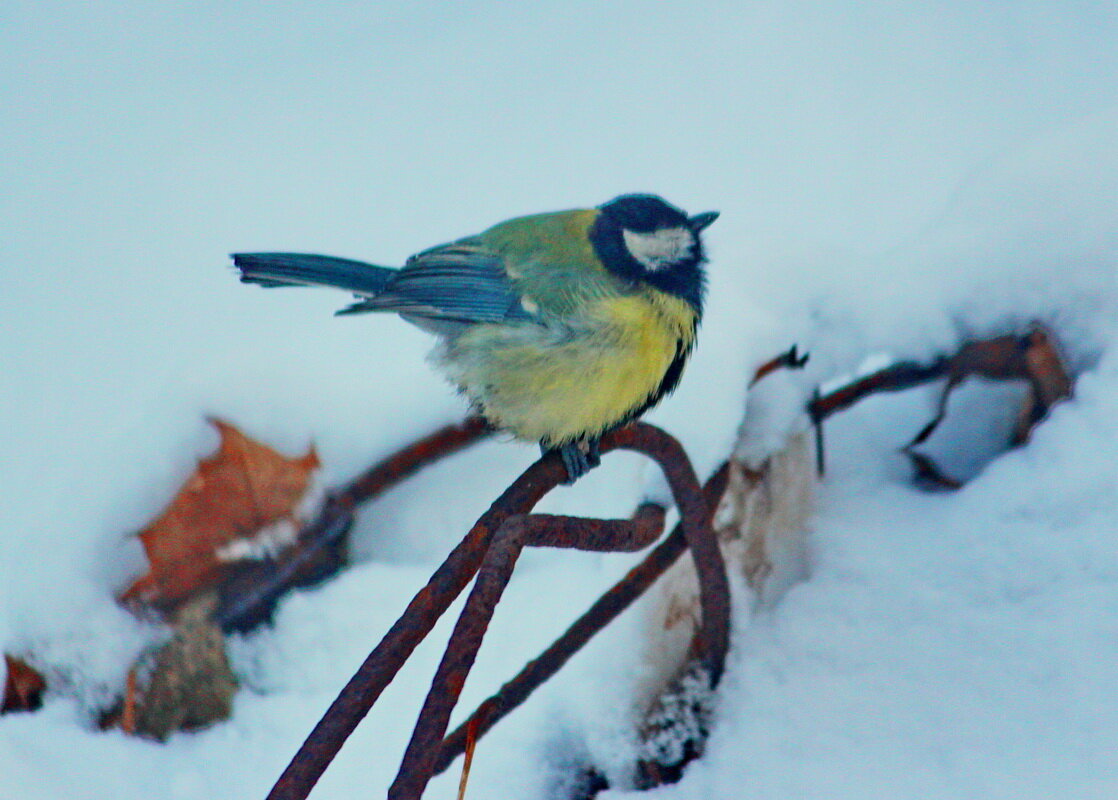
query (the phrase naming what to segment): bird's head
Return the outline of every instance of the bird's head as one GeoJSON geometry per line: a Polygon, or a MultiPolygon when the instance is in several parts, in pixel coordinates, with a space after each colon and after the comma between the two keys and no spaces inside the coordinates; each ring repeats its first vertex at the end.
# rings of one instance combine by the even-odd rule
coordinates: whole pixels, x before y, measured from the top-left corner
{"type": "Polygon", "coordinates": [[[635,194],[621,196],[599,207],[599,213],[589,233],[595,252],[609,271],[627,280],[645,282],[662,291],[681,297],[700,311],[704,287],[703,264],[705,260],[701,232],[718,218],[718,212],[708,212],[691,216],[655,195],[635,194]]]}

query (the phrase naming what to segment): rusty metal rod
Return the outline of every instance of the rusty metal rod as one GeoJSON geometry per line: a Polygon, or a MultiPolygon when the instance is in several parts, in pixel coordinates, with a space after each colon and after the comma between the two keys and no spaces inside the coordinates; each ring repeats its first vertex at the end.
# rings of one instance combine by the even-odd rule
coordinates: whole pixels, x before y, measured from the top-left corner
{"type": "Polygon", "coordinates": [[[271,605],[297,581],[297,577],[347,534],[352,523],[356,506],[378,496],[435,461],[459,451],[490,434],[492,430],[481,416],[471,416],[459,422],[446,425],[382,459],[329,496],[316,516],[299,533],[299,544],[274,562],[243,567],[221,585],[221,601],[214,617],[223,630],[242,630],[256,625],[270,613],[271,605]]]}
{"type": "Polygon", "coordinates": [[[548,491],[566,477],[560,458],[539,460],[531,466],[499,497],[436,571],[427,585],[417,593],[402,615],[368,656],[311,732],[269,793],[268,800],[304,800],[328,765],[415,648],[430,631],[438,619],[466,586],[479,567],[495,531],[508,516],[528,510],[548,491]]]}
{"type": "Polygon", "coordinates": [[[435,761],[453,709],[456,704],[497,605],[510,579],[516,562],[525,546],[563,547],[604,552],[641,550],[652,543],[663,530],[664,511],[657,506],[642,506],[633,520],[600,520],[554,515],[521,515],[507,518],[495,536],[479,570],[476,581],[445,650],[406,751],[396,779],[388,791],[389,800],[418,800],[433,773],[435,761]]]}
{"type": "MultiPolygon", "coordinates": [[[[640,531],[638,525],[608,527],[600,521],[550,517],[560,535],[552,536],[544,521],[525,516],[508,518],[495,537],[479,571],[476,582],[440,663],[397,775],[388,793],[389,800],[419,800],[433,773],[447,725],[496,606],[524,546],[573,546],[606,551],[613,549],[614,537],[621,547],[647,546],[659,531],[640,531]]],[[[720,550],[711,527],[711,514],[692,468],[678,442],[660,429],[637,422],[609,436],[608,448],[603,440],[603,450],[621,447],[643,453],[660,463],[680,509],[684,536],[695,558],[703,615],[699,639],[700,655],[713,685],[717,684],[723,670],[729,631],[729,589],[720,550]]]]}
{"type": "Polygon", "coordinates": [[[523,517],[514,517],[507,520],[497,532],[478,572],[476,581],[453,631],[433,680],[396,776],[387,793],[388,800],[419,800],[432,774],[434,760],[437,755],[437,743],[441,742],[451,714],[474,662],[490,620],[508,582],[524,544],[525,527],[516,523],[523,517]]]}
{"type": "MultiPolygon", "coordinates": [[[[671,533],[640,563],[601,597],[552,644],[501,687],[499,691],[481,703],[475,712],[444,739],[434,769],[434,774],[441,774],[465,751],[470,725],[475,726],[475,736],[479,738],[526,700],[535,690],[564,666],[570,658],[596,634],[622,613],[656,581],[687,549],[681,524],[677,524],[671,533]]],[[[728,479],[728,464],[723,463],[702,489],[708,505],[712,510],[725,492],[728,479]]]]}
{"type": "Polygon", "coordinates": [[[653,503],[640,505],[629,520],[615,520],[541,514],[532,514],[517,521],[524,530],[525,538],[524,546],[574,549],[603,552],[635,552],[646,548],[662,534],[666,512],[663,507],[653,503]]]}
{"type": "Polygon", "coordinates": [[[772,373],[782,369],[802,369],[807,363],[810,357],[809,353],[799,354],[797,345],[792,345],[789,350],[782,353],[757,367],[749,385],[753,386],[772,373]]]}
{"type": "MultiPolygon", "coordinates": [[[[542,496],[567,476],[561,460],[553,455],[535,462],[492,506],[456,548],[353,677],[302,746],[269,795],[269,800],[302,800],[402,664],[481,565],[495,532],[511,515],[527,513],[542,496]]],[[[693,470],[679,443],[661,430],[639,422],[603,436],[602,453],[621,447],[645,453],[661,465],[682,514],[684,536],[694,555],[704,615],[699,635],[700,651],[714,685],[721,675],[728,645],[729,619],[728,583],[706,505],[693,470]]],[[[500,596],[493,588],[516,561],[499,553],[485,579],[473,617],[481,615],[493,595],[500,596]]],[[[406,784],[401,791],[416,783],[420,794],[429,779],[437,751],[432,745],[430,754],[416,755],[411,761],[424,761],[423,770],[403,770],[396,780],[406,784]]],[[[449,662],[441,677],[443,683],[463,681],[475,654],[462,651],[448,652],[449,662]]],[[[445,732],[446,720],[430,712],[417,723],[417,736],[437,743],[445,732]]],[[[460,626],[477,624],[460,618],[460,626]]]]}
{"type": "Polygon", "coordinates": [[[433,462],[459,451],[494,432],[481,416],[470,416],[460,422],[449,424],[400,449],[356,477],[340,490],[336,496],[339,503],[350,508],[378,496],[433,462]]]}
{"type": "Polygon", "coordinates": [[[940,358],[927,365],[911,362],[897,363],[860,378],[853,382],[812,400],[808,405],[808,413],[816,423],[853,405],[865,397],[878,392],[898,392],[939,379],[947,375],[949,364],[948,359],[940,358]]]}

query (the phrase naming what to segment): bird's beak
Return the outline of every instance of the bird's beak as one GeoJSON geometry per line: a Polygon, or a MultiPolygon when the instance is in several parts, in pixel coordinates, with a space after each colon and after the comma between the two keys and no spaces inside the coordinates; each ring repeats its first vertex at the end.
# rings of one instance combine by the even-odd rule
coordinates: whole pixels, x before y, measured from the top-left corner
{"type": "Polygon", "coordinates": [[[689,224],[692,230],[697,233],[702,231],[714,222],[720,216],[720,212],[714,211],[708,211],[693,216],[689,218],[689,224]]]}

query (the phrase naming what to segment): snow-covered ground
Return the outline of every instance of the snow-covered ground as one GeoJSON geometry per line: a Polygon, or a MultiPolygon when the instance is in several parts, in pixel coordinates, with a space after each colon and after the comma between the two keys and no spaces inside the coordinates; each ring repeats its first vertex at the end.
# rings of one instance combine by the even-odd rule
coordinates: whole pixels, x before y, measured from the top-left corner
{"type": "MultiPolygon", "coordinates": [[[[520,4],[260,4],[229,11],[182,5],[8,2],[0,32],[0,271],[0,651],[31,654],[55,687],[41,712],[0,717],[0,800],[261,797],[345,679],[480,510],[536,453],[529,446],[493,441],[445,462],[367,510],[355,534],[360,563],[327,585],[286,599],[273,627],[232,643],[242,685],[231,721],[160,745],[94,729],[91,712],[117,691],[136,652],[159,634],[115,607],[112,594],[143,565],[133,533],[161,508],[197,457],[216,443],[202,415],[216,412],[289,453],[316,442],[331,484],[464,409],[423,360],[429,340],[395,319],[332,319],[346,297],[326,292],[262,292],[240,285],[224,265],[230,250],[297,249],[389,261],[519,213],[600,203],[624,191],[654,190],[691,211],[722,210],[710,232],[711,298],[698,349],[679,391],[649,417],[681,437],[703,474],[728,453],[752,367],[796,341],[813,355],[802,386],[847,372],[872,353],[921,358],[1038,318],[1054,327],[1078,376],[1076,397],[1058,408],[1027,447],[996,459],[958,494],[916,492],[896,451],[930,415],[932,391],[875,398],[829,423],[829,467],[809,541],[811,574],[777,605],[754,613],[743,594],[710,752],[656,799],[1100,798],[1118,797],[1118,94],[1118,10],[1109,3],[942,3],[902,9],[888,3],[520,4]]],[[[631,689],[642,671],[640,614],[628,614],[479,745],[468,793],[471,800],[547,799],[575,763],[624,764],[632,751],[631,689]]],[[[534,552],[523,558],[463,696],[463,711],[514,672],[631,563],[630,557],[534,552]]],[[[449,628],[439,627],[327,772],[314,797],[379,797],[391,778],[449,628]]],[[[620,516],[632,509],[648,477],[639,459],[618,455],[578,485],[547,498],[548,510],[620,516]]],[[[429,798],[454,797],[456,774],[434,781],[429,798]]]]}

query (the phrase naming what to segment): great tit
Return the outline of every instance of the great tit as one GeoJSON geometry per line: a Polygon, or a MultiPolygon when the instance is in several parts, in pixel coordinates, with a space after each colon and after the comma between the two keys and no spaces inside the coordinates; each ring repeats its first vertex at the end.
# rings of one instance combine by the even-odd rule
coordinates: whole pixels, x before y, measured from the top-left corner
{"type": "Polygon", "coordinates": [[[705,283],[702,231],[718,218],[718,211],[690,216],[655,195],[624,195],[593,209],[578,209],[513,218],[476,235],[419,252],[398,269],[327,256],[289,253],[241,253],[231,256],[242,280],[266,286],[319,285],[349,290],[359,299],[337,314],[390,311],[439,338],[431,359],[494,426],[561,455],[571,483],[599,463],[599,438],[606,432],[640,416],[676,387],[695,339],[702,312],[705,283]]]}

